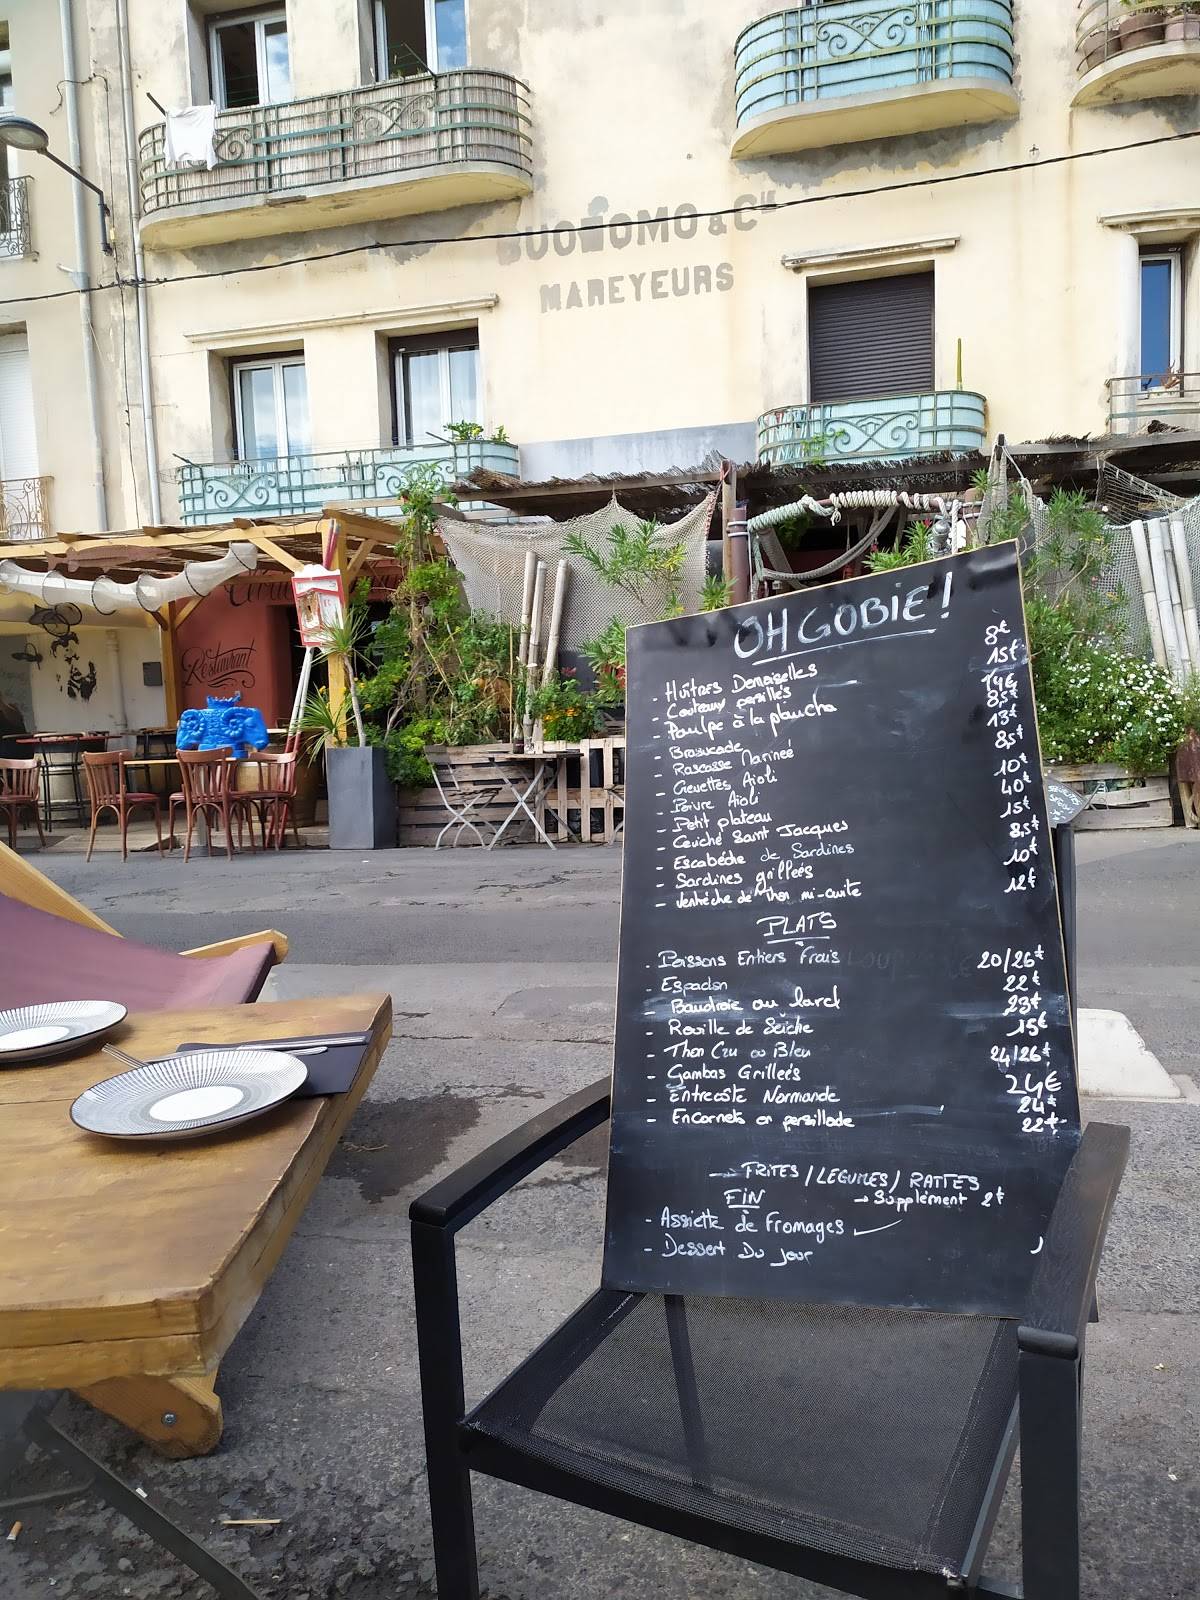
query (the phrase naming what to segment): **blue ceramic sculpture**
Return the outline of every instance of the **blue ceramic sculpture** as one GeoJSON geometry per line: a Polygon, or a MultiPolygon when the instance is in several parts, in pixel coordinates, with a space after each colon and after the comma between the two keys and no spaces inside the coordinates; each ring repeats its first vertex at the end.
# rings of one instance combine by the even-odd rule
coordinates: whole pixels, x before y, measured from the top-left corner
{"type": "Polygon", "coordinates": [[[226,698],[208,696],[206,710],[188,709],[181,714],[177,730],[176,745],[178,750],[208,750],[230,747],[236,759],[244,759],[249,753],[250,746],[260,750],[268,746],[269,736],[262,713],[258,709],[241,705],[240,693],[226,698]]]}

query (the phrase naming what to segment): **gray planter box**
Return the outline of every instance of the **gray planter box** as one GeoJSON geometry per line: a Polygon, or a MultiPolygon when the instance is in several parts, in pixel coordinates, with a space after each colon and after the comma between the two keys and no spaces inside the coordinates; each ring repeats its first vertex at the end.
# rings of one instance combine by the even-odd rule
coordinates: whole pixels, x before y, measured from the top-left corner
{"type": "Polygon", "coordinates": [[[385,752],[379,747],[361,747],[327,748],[326,763],[329,809],[329,841],[331,849],[358,850],[396,847],[397,819],[394,787],[387,774],[385,752]]]}

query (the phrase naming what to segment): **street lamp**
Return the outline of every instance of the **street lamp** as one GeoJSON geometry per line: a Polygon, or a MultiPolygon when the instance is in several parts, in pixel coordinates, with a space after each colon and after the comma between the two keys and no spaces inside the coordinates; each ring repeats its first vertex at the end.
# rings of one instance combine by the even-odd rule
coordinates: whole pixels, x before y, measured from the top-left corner
{"type": "Polygon", "coordinates": [[[0,113],[0,146],[38,153],[69,174],[98,197],[100,221],[100,243],[105,254],[114,254],[108,231],[108,212],[104,191],[82,173],[53,154],[49,148],[49,136],[45,129],[31,120],[11,112],[0,113]]]}

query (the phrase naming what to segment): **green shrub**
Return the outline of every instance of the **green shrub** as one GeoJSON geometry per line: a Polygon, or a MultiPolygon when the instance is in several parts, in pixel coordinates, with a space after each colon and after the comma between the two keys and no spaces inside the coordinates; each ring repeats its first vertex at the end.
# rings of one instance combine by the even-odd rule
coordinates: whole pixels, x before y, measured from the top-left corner
{"type": "Polygon", "coordinates": [[[1164,770],[1185,733],[1183,706],[1169,675],[1160,667],[1110,646],[1085,642],[1063,629],[1054,642],[1044,639],[1033,664],[1043,758],[1048,762],[1115,763],[1139,776],[1164,770]]]}

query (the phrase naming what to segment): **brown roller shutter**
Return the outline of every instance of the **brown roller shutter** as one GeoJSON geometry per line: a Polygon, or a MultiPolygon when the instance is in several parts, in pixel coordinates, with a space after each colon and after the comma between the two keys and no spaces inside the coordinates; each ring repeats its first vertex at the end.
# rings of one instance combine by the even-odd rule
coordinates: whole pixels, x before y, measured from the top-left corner
{"type": "Polygon", "coordinates": [[[822,403],[928,391],[934,387],[934,274],[930,272],[810,287],[808,303],[809,326],[810,401],[822,403]]]}

